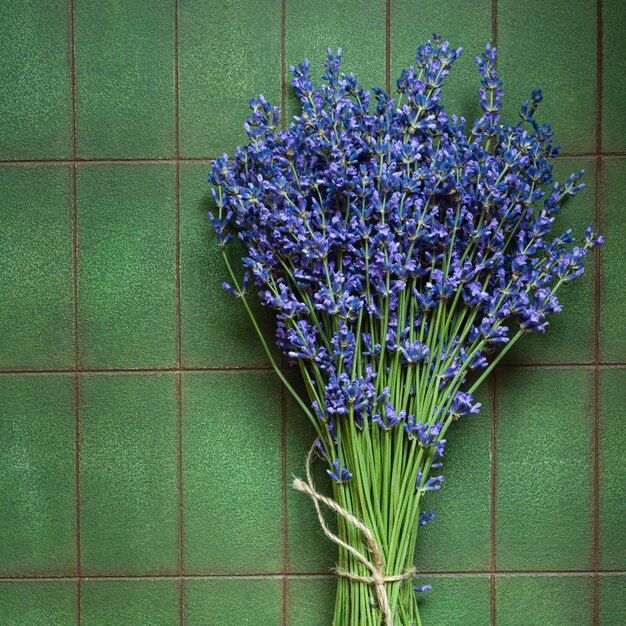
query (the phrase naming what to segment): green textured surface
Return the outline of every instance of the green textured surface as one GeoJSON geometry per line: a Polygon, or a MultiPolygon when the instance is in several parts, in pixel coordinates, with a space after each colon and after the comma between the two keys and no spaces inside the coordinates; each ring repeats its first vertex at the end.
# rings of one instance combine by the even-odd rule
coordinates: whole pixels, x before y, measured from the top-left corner
{"type": "Polygon", "coordinates": [[[92,374],[81,376],[80,405],[81,566],[83,574],[176,574],[178,558],[177,420],[175,374],[129,375],[92,374]]]}
{"type": "Polygon", "coordinates": [[[600,624],[603,626],[622,626],[626,621],[626,604],[623,599],[626,595],[626,575],[611,575],[600,577],[600,624]]]}
{"type": "Polygon", "coordinates": [[[183,412],[183,470],[185,549],[184,569],[188,574],[207,574],[275,573],[282,570],[282,524],[280,387],[273,372],[250,372],[240,373],[188,373],[183,376],[182,400],[183,412]]]}
{"type": "Polygon", "coordinates": [[[577,369],[518,369],[512,368],[497,374],[497,434],[496,559],[497,567],[502,570],[587,569],[591,567],[592,559],[591,549],[593,516],[589,504],[592,500],[593,461],[592,457],[593,381],[592,371],[577,369]]]}
{"type": "Polygon", "coordinates": [[[600,381],[600,395],[601,399],[600,410],[600,465],[601,497],[600,508],[601,516],[600,545],[601,567],[608,569],[626,569],[626,547],[624,539],[624,484],[626,484],[626,457],[623,452],[626,448],[626,431],[624,427],[624,408],[626,404],[626,369],[602,371],[600,381]]]}
{"type": "Polygon", "coordinates": [[[38,0],[3,0],[0,10],[0,83],[2,87],[2,96],[0,100],[0,159],[67,158],[71,150],[71,100],[68,9],[66,2],[42,2],[38,0]]]}
{"type": "MultiPolygon", "coordinates": [[[[536,333],[523,336],[507,355],[504,362],[513,364],[566,363],[592,363],[594,359],[594,292],[596,275],[593,252],[586,260],[584,276],[569,285],[563,285],[557,294],[563,307],[562,313],[551,315],[548,320],[549,326],[544,334],[536,333]]],[[[576,196],[563,204],[557,216],[553,225],[555,236],[572,227],[574,237],[579,241],[584,234],[587,226],[595,224],[596,167],[594,159],[577,157],[556,160],[554,164],[554,176],[557,181],[565,181],[571,173],[585,169],[584,181],[587,187],[576,196]]]]}
{"type": "MultiPolygon", "coordinates": [[[[326,573],[335,565],[337,558],[337,547],[322,534],[311,499],[304,494],[293,489],[289,480],[287,488],[288,542],[288,567],[291,572],[326,573]]],[[[305,461],[309,450],[315,439],[315,432],[308,419],[293,397],[285,389],[286,401],[287,428],[286,432],[287,474],[288,479],[295,477],[305,478],[305,461]]],[[[314,478],[317,489],[328,496],[332,496],[332,492],[323,463],[316,462],[313,469],[314,478]]],[[[304,392],[303,383],[298,381],[297,376],[291,375],[290,382],[300,393],[304,392]]],[[[327,515],[329,526],[335,530],[336,525],[331,515],[327,515]]]]}
{"type": "Polygon", "coordinates": [[[67,167],[23,166],[0,166],[0,210],[2,214],[2,227],[0,231],[0,289],[0,369],[28,369],[72,367],[73,361],[72,237],[71,230],[70,173],[67,167]]]}
{"type": "Polygon", "coordinates": [[[507,626],[585,626],[589,626],[593,623],[592,596],[592,578],[588,576],[504,576],[496,578],[496,591],[498,623],[507,626]]]}
{"type": "Polygon", "coordinates": [[[287,626],[327,626],[332,622],[335,597],[336,579],[332,578],[304,578],[290,579],[287,583],[287,626]]]}
{"type": "Polygon", "coordinates": [[[596,124],[596,46],[596,2],[577,2],[574,9],[570,0],[525,0],[498,0],[498,66],[504,85],[505,97],[502,113],[516,121],[520,106],[530,95],[531,89],[543,89],[544,99],[536,116],[539,122],[547,121],[551,124],[563,149],[568,152],[592,151],[595,146],[596,124]]]}
{"type": "Polygon", "coordinates": [[[274,105],[280,106],[280,30],[281,26],[280,3],[273,0],[259,0],[252,3],[245,0],[181,0],[179,5],[180,142],[182,155],[195,157],[214,156],[231,150],[245,140],[246,136],[242,128],[243,121],[248,112],[247,102],[261,93],[274,105]]]}
{"type": "Polygon", "coordinates": [[[474,59],[484,48],[485,44],[492,39],[491,32],[491,8],[492,0],[449,0],[445,2],[433,2],[429,0],[393,0],[392,5],[391,38],[391,80],[393,86],[403,68],[415,65],[415,57],[417,46],[432,38],[433,32],[438,31],[456,48],[464,47],[462,55],[456,62],[442,89],[442,100],[449,112],[472,120],[481,113],[479,101],[477,94],[480,86],[480,78],[474,59]]]}
{"type": "Polygon", "coordinates": [[[75,53],[77,96],[77,148],[79,157],[115,157],[119,158],[172,156],[175,151],[175,85],[172,63],[174,52],[174,13],[172,0],[110,0],[103,2],[96,0],[75,0],[75,53]]]}
{"type": "Polygon", "coordinates": [[[174,165],[89,165],[78,168],[79,315],[81,362],[86,367],[120,368],[173,366],[176,359],[175,230],[174,165]]]}
{"type": "MultiPolygon", "coordinates": [[[[432,590],[424,592],[420,604],[420,615],[425,625],[440,626],[486,626],[490,625],[489,578],[485,576],[439,576],[435,577],[418,578],[416,582],[421,585],[426,583],[432,585],[432,590]]],[[[508,626],[508,622],[501,623],[508,626]]]]}
{"type": "Polygon", "coordinates": [[[364,3],[358,0],[345,0],[339,3],[332,0],[285,0],[285,22],[286,26],[285,47],[287,75],[287,105],[288,123],[293,114],[299,114],[299,104],[294,89],[290,86],[291,74],[288,70],[290,65],[297,66],[307,58],[311,61],[311,77],[316,84],[322,84],[320,78],[324,70],[323,63],[329,46],[335,54],[339,47],[343,49],[342,68],[346,73],[353,72],[367,87],[374,86],[385,87],[385,0],[373,0],[364,3]]]}
{"type": "MultiPolygon", "coordinates": [[[[217,212],[207,183],[208,163],[195,164],[184,164],[181,168],[181,325],[182,359],[184,365],[192,367],[221,367],[254,366],[267,363],[267,358],[241,301],[220,287],[225,280],[231,282],[212,227],[207,215],[208,211],[217,212]]],[[[268,321],[262,327],[271,344],[272,328],[265,310],[258,305],[254,308],[257,318],[268,321]]],[[[232,267],[240,268],[243,248],[238,247],[229,249],[232,267]]]]}
{"type": "Polygon", "coordinates": [[[0,581],[0,614],[3,626],[74,626],[76,622],[76,583],[72,581],[14,582],[0,581]]]}
{"type": "Polygon", "coordinates": [[[624,312],[626,308],[626,292],[624,288],[624,268],[626,264],[626,248],[623,244],[626,202],[624,198],[624,189],[626,185],[626,158],[606,158],[604,164],[602,199],[602,227],[607,239],[602,254],[602,286],[600,308],[600,355],[603,362],[624,362],[626,351],[626,333],[624,333],[624,312]]]}
{"type": "Polygon", "coordinates": [[[490,561],[490,515],[491,483],[490,450],[492,413],[491,409],[492,393],[489,385],[485,385],[475,396],[482,404],[480,415],[465,416],[451,428],[446,435],[447,442],[445,456],[444,483],[441,490],[427,494],[422,501],[422,510],[435,510],[435,519],[419,529],[416,553],[416,566],[419,570],[434,571],[475,571],[488,569],[490,561]]]}
{"type": "MultiPolygon", "coordinates": [[[[436,31],[464,50],[442,94],[452,113],[474,116],[479,79],[473,59],[488,40],[496,40],[504,85],[504,117],[513,122],[530,89],[542,86],[545,97],[537,118],[552,123],[566,158],[555,162],[558,178],[585,167],[587,188],[561,212],[556,223],[582,231],[598,210],[607,239],[598,269],[589,262],[587,276],[563,292],[564,314],[553,318],[545,336],[525,337],[497,371],[497,455],[490,454],[491,400],[483,389],[484,414],[466,419],[450,432],[444,488],[425,502],[438,516],[421,530],[417,566],[442,573],[419,578],[435,588],[422,598],[424,626],[489,624],[490,514],[492,463],[496,461],[496,570],[527,572],[522,576],[497,574],[497,626],[590,624],[594,534],[598,532],[600,626],[626,623],[624,578],[601,571],[626,566],[623,526],[623,420],[625,360],[623,254],[626,127],[624,103],[624,3],[619,0],[597,2],[489,0],[344,0],[165,0],[45,2],[6,0],[0,3],[0,160],[48,160],[43,164],[0,163],[0,399],[0,626],[77,625],[77,539],[82,557],[82,624],[178,624],[178,573],[237,576],[184,580],[185,625],[281,625],[281,574],[287,571],[286,625],[329,625],[335,580],[306,574],[327,573],[336,558],[336,547],[322,535],[310,500],[290,487],[292,475],[301,475],[313,431],[291,399],[281,404],[281,387],[272,371],[246,371],[269,365],[240,303],[218,287],[227,277],[209,222],[208,160],[246,140],[241,127],[250,97],[263,93],[278,106],[284,84],[288,118],[298,108],[287,76],[281,76],[281,47],[285,69],[309,56],[317,80],[327,46],[344,48],[344,69],[355,72],[366,86],[383,84],[388,53],[392,87],[402,67],[414,62],[415,49],[436,31]],[[600,528],[594,528],[594,368],[599,357],[600,528]],[[79,411],[81,533],[76,533],[74,378],[81,377],[79,411]],[[231,372],[182,372],[182,460],[179,455],[176,372],[133,374],[129,369],[173,369],[228,368],[231,372]],[[62,576],[59,582],[7,582],[6,576],[62,576]],[[74,191],[77,195],[77,286],[73,284],[74,191]],[[602,129],[597,126],[597,66],[602,67],[602,129]],[[597,6],[603,13],[602,60],[597,59],[597,6]],[[79,370],[122,370],[114,374],[71,374],[77,361],[79,370]],[[603,279],[597,312],[594,270],[603,279]],[[178,316],[177,250],[180,254],[180,312],[178,316]],[[182,161],[175,164],[177,123],[182,161]],[[128,578],[148,573],[159,580],[128,578]],[[281,417],[288,428],[283,442],[281,417]]],[[[323,466],[317,465],[318,488],[328,488],[323,466]]],[[[271,322],[266,314],[262,326],[271,342],[271,322]]]]}
{"type": "Polygon", "coordinates": [[[185,581],[185,626],[279,626],[281,622],[281,580],[276,578],[256,579],[193,579],[185,581]]]}
{"type": "Polygon", "coordinates": [[[0,575],[8,576],[41,575],[71,575],[76,571],[75,510],[75,470],[74,425],[72,395],[72,377],[63,375],[40,377],[19,375],[0,377],[0,468],[0,504],[2,511],[0,525],[0,575]]]}
{"type": "Polygon", "coordinates": [[[626,108],[624,104],[624,93],[626,89],[626,56],[623,51],[624,29],[626,22],[626,3],[621,0],[602,0],[603,20],[603,75],[602,108],[603,115],[602,144],[605,151],[626,151],[626,108]]]}
{"type": "Polygon", "coordinates": [[[131,625],[152,626],[177,626],[179,622],[179,583],[175,580],[135,580],[94,581],[89,580],[81,584],[81,626],[127,626],[131,625]]]}

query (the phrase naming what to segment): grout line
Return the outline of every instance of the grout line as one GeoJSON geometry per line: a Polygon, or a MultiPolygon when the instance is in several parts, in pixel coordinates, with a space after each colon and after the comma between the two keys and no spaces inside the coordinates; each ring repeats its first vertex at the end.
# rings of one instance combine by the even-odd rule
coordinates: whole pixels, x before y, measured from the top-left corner
{"type": "Polygon", "coordinates": [[[280,81],[281,91],[281,126],[283,130],[286,128],[286,91],[287,87],[286,70],[286,0],[280,0],[281,17],[280,32],[280,67],[281,77],[280,81]]]}
{"type": "Polygon", "coordinates": [[[490,612],[491,626],[495,626],[496,622],[496,581],[495,577],[496,569],[496,507],[497,485],[497,400],[496,392],[497,382],[497,368],[493,373],[491,380],[491,456],[491,481],[490,504],[490,612]]]}
{"type": "Polygon", "coordinates": [[[391,13],[392,9],[391,4],[391,0],[386,0],[385,19],[385,78],[386,90],[389,95],[391,92],[391,13]]]}
{"type": "MultiPolygon", "coordinates": [[[[497,590],[495,573],[496,569],[496,511],[497,489],[497,370],[494,370],[491,382],[491,408],[492,412],[491,435],[491,446],[492,450],[491,465],[491,487],[490,510],[490,568],[491,572],[490,579],[490,626],[496,626],[497,620],[497,590]]],[[[494,48],[498,49],[498,0],[492,0],[491,7],[491,14],[492,44],[494,48]]],[[[495,62],[497,68],[497,57],[495,62]]]]}
{"type": "MultiPolygon", "coordinates": [[[[177,574],[136,574],[67,576],[69,575],[15,576],[0,576],[0,585],[4,582],[52,582],[69,580],[74,581],[144,580],[169,580],[174,579],[191,580],[195,579],[206,580],[227,580],[268,579],[281,580],[285,577],[289,580],[306,579],[314,578],[319,579],[336,579],[336,575],[328,572],[285,573],[279,572],[272,573],[228,574],[188,574],[181,576],[177,574]]],[[[445,571],[419,571],[417,576],[458,577],[472,577],[476,576],[491,577],[534,577],[539,576],[562,577],[601,577],[626,576],[626,570],[608,569],[603,571],[585,570],[507,570],[493,572],[486,570],[445,571]]]]}
{"type": "MultiPolygon", "coordinates": [[[[0,376],[37,375],[53,375],[79,373],[84,374],[130,374],[162,374],[184,372],[194,373],[211,372],[233,373],[240,372],[264,372],[273,371],[272,366],[254,366],[214,367],[209,366],[203,367],[185,367],[121,368],[88,368],[34,369],[12,370],[0,370],[0,376]]],[[[601,370],[606,369],[626,369],[626,363],[617,363],[581,364],[572,363],[562,364],[551,363],[539,364],[498,364],[498,370],[531,369],[575,369],[592,370],[597,367],[601,370]]],[[[279,369],[284,373],[294,371],[289,366],[280,366],[279,369]]]]}
{"type": "MultiPolygon", "coordinates": [[[[174,366],[173,367],[137,368],[83,368],[76,371],[82,374],[160,374],[182,372],[198,373],[203,372],[229,372],[262,371],[273,371],[272,366],[252,366],[230,367],[182,367],[178,368],[174,366]]],[[[75,372],[74,368],[65,368],[67,369],[0,370],[0,375],[30,375],[43,374],[47,375],[68,374],[75,372]]],[[[282,367],[283,372],[289,371],[289,368],[282,367]]]]}
{"type": "MultiPolygon", "coordinates": [[[[282,488],[281,497],[283,544],[283,569],[281,583],[281,626],[288,626],[288,589],[287,578],[289,559],[288,524],[287,495],[287,453],[286,430],[287,426],[286,407],[286,389],[281,383],[280,390],[281,438],[281,482],[282,488]]],[[[281,83],[281,124],[283,131],[286,127],[286,92],[287,88],[286,75],[286,0],[280,0],[280,61],[281,83]]],[[[281,365],[285,365],[283,360],[281,355],[281,365]]]]}
{"type": "Polygon", "coordinates": [[[73,394],[74,416],[75,425],[74,430],[74,440],[75,452],[74,456],[75,468],[75,493],[76,509],[75,514],[76,536],[75,542],[76,548],[76,567],[78,583],[77,586],[77,624],[80,626],[81,620],[81,588],[80,581],[82,577],[81,566],[81,543],[80,539],[81,529],[81,516],[80,465],[81,456],[80,451],[81,438],[80,435],[80,416],[79,412],[80,394],[80,378],[79,374],[75,374],[73,378],[73,394]]]}
{"type": "MultiPolygon", "coordinates": [[[[0,160],[0,166],[35,165],[116,165],[166,164],[187,163],[209,163],[217,157],[212,156],[190,157],[180,157],[176,158],[167,157],[159,158],[138,158],[134,159],[110,158],[95,158],[45,159],[24,159],[0,160]]],[[[587,157],[592,158],[597,158],[598,156],[609,157],[626,157],[626,152],[618,151],[584,151],[580,152],[564,152],[559,154],[559,158],[564,159],[570,159],[587,157]]]]}
{"type": "Polygon", "coordinates": [[[177,566],[179,578],[178,593],[178,608],[179,626],[183,626],[185,621],[184,610],[184,594],[185,588],[183,579],[184,565],[184,524],[182,440],[182,377],[181,372],[182,352],[181,329],[181,273],[180,269],[181,253],[180,227],[181,221],[180,194],[180,113],[179,78],[179,25],[178,21],[179,9],[178,0],[173,0],[174,58],[174,76],[175,156],[175,263],[176,315],[176,379],[175,383],[177,407],[176,427],[177,433],[177,465],[178,561],[177,566]]]}
{"type": "MultiPolygon", "coordinates": [[[[596,573],[593,579],[592,595],[593,599],[593,626],[600,626],[600,580],[598,574],[600,567],[600,548],[601,534],[600,499],[601,482],[600,473],[600,430],[601,426],[600,403],[600,330],[601,297],[602,258],[600,249],[596,247],[594,254],[595,267],[594,276],[594,373],[593,381],[594,389],[593,438],[593,524],[592,567],[596,573]]],[[[603,173],[602,142],[603,116],[602,102],[603,88],[603,7],[602,0],[597,0],[596,7],[596,62],[596,103],[597,107],[596,130],[596,151],[597,155],[596,168],[595,227],[600,228],[601,220],[601,208],[603,173]]]]}
{"type": "Polygon", "coordinates": [[[92,159],[86,158],[56,159],[30,159],[0,160],[0,166],[7,165],[103,165],[117,164],[122,165],[145,164],[172,164],[189,162],[192,163],[208,163],[215,158],[211,156],[201,157],[181,157],[172,158],[168,157],[160,158],[96,158],[92,159]]]}
{"type": "Polygon", "coordinates": [[[77,99],[75,53],[75,0],[68,0],[68,25],[69,39],[68,43],[70,74],[71,108],[71,141],[72,165],[70,169],[71,189],[71,210],[72,218],[71,229],[72,251],[72,289],[73,345],[74,359],[72,389],[72,394],[74,429],[74,449],[75,527],[76,572],[77,576],[76,593],[76,625],[81,626],[81,543],[80,539],[81,531],[80,451],[80,374],[79,329],[78,282],[78,218],[77,195],[77,170],[75,162],[77,157],[77,124],[76,105],[77,99]]]}
{"type": "Polygon", "coordinates": [[[287,577],[289,566],[288,514],[287,471],[287,412],[286,391],[285,386],[281,384],[280,400],[281,410],[281,463],[282,501],[283,547],[283,567],[282,590],[282,622],[283,626],[287,626],[287,577]]]}

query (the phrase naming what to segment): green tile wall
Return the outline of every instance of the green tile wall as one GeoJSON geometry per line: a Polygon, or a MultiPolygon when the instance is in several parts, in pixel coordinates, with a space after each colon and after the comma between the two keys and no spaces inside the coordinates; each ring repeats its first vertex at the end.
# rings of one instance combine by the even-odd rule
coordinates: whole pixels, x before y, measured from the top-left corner
{"type": "Polygon", "coordinates": [[[70,171],[67,166],[30,165],[26,166],[5,166],[0,169],[0,187],[2,191],[3,211],[2,228],[0,232],[0,253],[7,262],[3,262],[0,271],[0,291],[3,295],[0,304],[0,369],[64,368],[74,366],[74,333],[72,271],[72,217],[70,197],[71,190],[70,171]]]}
{"type": "Polygon", "coordinates": [[[174,626],[178,624],[179,617],[178,585],[176,580],[152,579],[94,580],[90,579],[81,585],[81,624],[88,626],[126,626],[130,624],[145,624],[163,626],[174,626]]]}
{"type": "MultiPolygon", "coordinates": [[[[623,536],[625,342],[623,328],[623,190],[626,183],[626,116],[624,112],[624,3],[620,0],[471,0],[259,0],[71,0],[55,2],[3,0],[0,9],[0,211],[0,294],[0,624],[4,626],[75,625],[319,626],[331,624],[335,579],[329,574],[335,550],[322,535],[308,500],[288,487],[292,476],[300,474],[312,434],[300,411],[281,388],[240,304],[218,288],[227,277],[205,214],[213,207],[206,180],[209,158],[232,149],[246,137],[241,127],[249,98],[261,92],[292,114],[297,107],[287,68],[309,56],[318,74],[325,48],[343,46],[345,64],[369,85],[393,84],[400,69],[413,62],[415,47],[437,29],[465,50],[443,96],[452,111],[474,117],[478,84],[473,58],[488,39],[496,43],[505,91],[504,115],[513,116],[532,88],[543,87],[545,98],[538,118],[552,121],[564,155],[555,169],[560,176],[585,168],[587,189],[563,209],[558,222],[580,229],[589,221],[602,224],[608,243],[588,267],[588,276],[563,293],[564,310],[542,337],[534,336],[515,348],[482,391],[483,411],[451,432],[446,486],[428,502],[438,515],[417,540],[420,581],[434,586],[421,600],[424,626],[616,625],[625,623],[626,543],[623,536]]],[[[263,332],[272,333],[272,321],[264,315],[263,332]]]]}
{"type": "Polygon", "coordinates": [[[171,367],[176,363],[176,248],[175,168],[172,164],[140,165],[81,165],[77,170],[77,214],[79,356],[82,366],[93,368],[114,368],[171,367]]]}
{"type": "Polygon", "coordinates": [[[97,0],[75,0],[76,108],[76,133],[78,156],[86,158],[138,158],[175,156],[175,82],[172,64],[174,53],[174,8],[171,0],[112,0],[104,3],[97,0]]]}
{"type": "Polygon", "coordinates": [[[591,576],[575,576],[571,575],[553,576],[525,576],[521,577],[507,576],[497,577],[496,584],[498,622],[508,626],[524,626],[531,624],[538,626],[591,626],[594,622],[593,599],[593,582],[591,576]]]}
{"type": "Polygon", "coordinates": [[[4,86],[0,106],[0,159],[54,159],[67,158],[71,155],[72,130],[69,34],[68,6],[61,2],[49,2],[43,3],[38,0],[5,0],[0,15],[0,56],[3,60],[0,69],[0,82],[4,86]]]}
{"type": "Polygon", "coordinates": [[[90,575],[176,574],[179,551],[178,538],[178,491],[177,487],[178,449],[176,387],[175,374],[153,375],[87,374],[80,377],[80,515],[81,571],[90,575]]]}

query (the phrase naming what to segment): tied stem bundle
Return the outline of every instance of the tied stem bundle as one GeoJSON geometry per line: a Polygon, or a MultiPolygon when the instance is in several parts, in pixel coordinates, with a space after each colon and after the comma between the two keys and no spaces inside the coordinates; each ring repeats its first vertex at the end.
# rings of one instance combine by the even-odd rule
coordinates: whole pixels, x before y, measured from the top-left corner
{"type": "Polygon", "coordinates": [[[297,478],[293,480],[293,487],[311,497],[321,526],[324,533],[329,539],[351,554],[358,562],[362,564],[372,573],[369,577],[355,574],[340,568],[336,568],[336,573],[353,581],[374,585],[378,601],[378,605],[383,616],[385,625],[393,626],[393,616],[385,585],[386,583],[403,581],[411,578],[417,570],[413,567],[403,574],[390,576],[386,576],[384,571],[382,550],[372,532],[364,523],[334,501],[316,491],[311,470],[312,459],[316,449],[314,444],[307,455],[306,468],[307,483],[297,478]],[[373,555],[373,562],[355,548],[347,543],[330,530],[326,522],[321,509],[320,504],[321,502],[360,531],[365,539],[370,551],[373,555]]]}
{"type": "Polygon", "coordinates": [[[262,97],[251,101],[252,112],[244,125],[250,142],[229,159],[227,155],[213,161],[210,176],[218,215],[210,214],[231,280],[222,286],[241,299],[273,367],[318,434],[307,460],[307,481],[293,485],[312,498],[324,534],[338,545],[338,584],[333,626],[421,626],[417,597],[430,586],[412,586],[417,530],[435,516],[422,502],[442,486],[441,469],[448,429],[456,419],[480,412],[473,393],[523,334],[546,331],[549,315],[561,312],[558,291],[583,273],[583,258],[604,239],[589,225],[579,246],[569,229],[550,235],[563,203],[582,188],[581,171],[560,184],[553,179],[551,160],[558,155],[550,127],[534,119],[542,94],[533,90],[514,125],[500,123],[501,84],[495,69],[495,49],[488,46],[476,60],[481,78],[479,96],[483,114],[471,125],[446,112],[440,101],[443,82],[461,52],[436,36],[417,50],[416,65],[400,73],[397,99],[378,88],[366,92],[351,74],[340,73],[340,53],[328,52],[322,86],[312,83],[308,61],[291,71],[302,111],[285,131],[279,128],[280,112],[262,97]],[[252,279],[262,305],[276,312],[276,344],[301,373],[304,392],[293,387],[278,366],[257,321],[247,288],[252,279]],[[332,486],[332,499],[317,492],[309,471],[314,452],[324,461],[332,486]],[[243,248],[243,277],[233,266],[227,249],[235,234],[243,248]],[[331,531],[321,512],[322,504],[336,513],[337,531],[331,531]]]}

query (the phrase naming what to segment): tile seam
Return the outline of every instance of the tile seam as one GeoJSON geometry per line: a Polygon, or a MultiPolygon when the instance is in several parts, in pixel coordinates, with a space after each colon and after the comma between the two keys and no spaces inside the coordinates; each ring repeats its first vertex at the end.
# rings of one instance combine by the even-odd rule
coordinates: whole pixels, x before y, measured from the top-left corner
{"type": "Polygon", "coordinates": [[[95,158],[91,159],[85,158],[57,159],[26,159],[0,160],[0,166],[19,165],[123,165],[160,164],[195,163],[208,163],[217,157],[210,156],[196,157],[181,157],[175,158],[168,157],[158,158],[95,158]]]}
{"type": "Polygon", "coordinates": [[[281,495],[282,517],[283,547],[283,562],[281,598],[282,616],[282,622],[283,626],[287,626],[288,618],[288,597],[287,578],[289,571],[289,551],[288,528],[288,505],[287,492],[288,488],[287,479],[287,441],[286,437],[287,431],[286,392],[284,385],[281,384],[280,400],[281,410],[281,471],[282,491],[281,495]]]}
{"type": "MultiPolygon", "coordinates": [[[[24,582],[69,581],[150,580],[228,579],[232,580],[245,579],[265,579],[269,578],[279,580],[286,579],[319,578],[337,578],[334,574],[327,572],[293,572],[286,574],[280,571],[265,573],[203,574],[195,573],[180,575],[178,573],[166,574],[100,574],[75,576],[63,575],[0,576],[0,582],[24,582]]],[[[586,570],[498,570],[494,572],[487,570],[431,570],[419,570],[419,576],[463,576],[467,577],[478,576],[486,578],[491,577],[524,577],[539,576],[562,577],[599,577],[626,576],[626,570],[620,569],[609,569],[596,571],[592,569],[586,570]]]]}
{"type": "MultiPolygon", "coordinates": [[[[105,165],[173,164],[180,163],[208,163],[217,157],[214,156],[185,157],[181,156],[177,158],[166,157],[128,158],[92,158],[48,159],[14,159],[0,160],[0,166],[33,165],[105,165]]],[[[563,152],[558,156],[563,159],[587,158],[595,158],[599,156],[610,158],[626,158],[626,151],[603,151],[599,153],[595,151],[571,152],[563,152]]]]}
{"type": "MultiPolygon", "coordinates": [[[[593,626],[600,626],[600,580],[598,574],[600,567],[600,545],[601,537],[600,492],[601,488],[600,465],[600,430],[601,426],[600,403],[600,328],[602,260],[600,248],[595,248],[594,253],[595,268],[594,275],[594,371],[593,379],[594,393],[593,426],[593,526],[592,567],[596,573],[593,578],[593,626]]],[[[597,229],[601,223],[601,206],[603,175],[602,141],[603,119],[602,99],[603,93],[603,5],[602,0],[597,0],[596,5],[596,149],[596,178],[595,221],[597,229]]]]}
{"type": "Polygon", "coordinates": [[[175,381],[177,410],[176,415],[177,447],[176,469],[177,475],[177,501],[178,551],[177,572],[179,576],[178,583],[178,613],[179,625],[183,626],[185,621],[184,608],[184,522],[182,442],[183,438],[182,423],[182,375],[181,371],[182,361],[181,298],[181,246],[180,231],[181,217],[180,194],[180,165],[181,161],[180,146],[180,109],[179,76],[179,5],[178,0],[173,0],[174,72],[174,110],[175,160],[175,279],[176,301],[176,377],[175,381]]]}
{"type": "MultiPolygon", "coordinates": [[[[281,497],[283,542],[282,549],[281,605],[281,626],[287,626],[288,620],[288,593],[287,578],[289,558],[288,525],[287,496],[287,466],[286,425],[286,398],[284,385],[281,385],[280,398],[281,440],[281,497]]],[[[286,92],[287,88],[286,77],[286,0],[280,0],[280,74],[281,108],[281,124],[283,131],[286,127],[286,92]]]]}
{"type": "MultiPolygon", "coordinates": [[[[492,413],[491,432],[491,446],[492,450],[491,465],[490,531],[490,588],[489,592],[490,598],[490,620],[491,626],[496,626],[497,620],[497,610],[496,595],[497,591],[495,574],[496,568],[496,511],[497,487],[497,369],[494,369],[491,381],[491,409],[492,413]]],[[[492,46],[497,49],[498,45],[498,0],[492,0],[491,7],[491,14],[492,46]]],[[[494,65],[497,70],[497,57],[494,65]]]]}
{"type": "MultiPolygon", "coordinates": [[[[252,366],[208,367],[181,367],[112,368],[89,368],[27,369],[0,370],[0,376],[73,374],[71,373],[86,374],[158,374],[215,372],[227,373],[246,372],[264,372],[273,371],[272,366],[252,366]]],[[[497,368],[500,371],[519,369],[573,369],[592,370],[597,367],[599,369],[626,369],[626,363],[617,362],[615,363],[599,363],[596,367],[594,363],[566,363],[520,364],[499,364],[497,368]]],[[[293,371],[290,367],[280,366],[281,371],[285,373],[293,371]]]]}
{"type": "Polygon", "coordinates": [[[68,0],[68,33],[69,37],[68,46],[70,73],[71,145],[72,164],[70,168],[71,200],[71,209],[72,219],[71,228],[72,250],[72,288],[73,348],[74,356],[72,382],[72,395],[74,430],[74,466],[75,514],[75,551],[77,580],[76,585],[76,613],[75,617],[77,626],[81,626],[81,538],[81,501],[80,478],[80,357],[79,329],[78,280],[78,218],[77,185],[77,169],[75,163],[77,159],[77,121],[76,108],[77,98],[75,52],[75,0],[68,0]]]}

